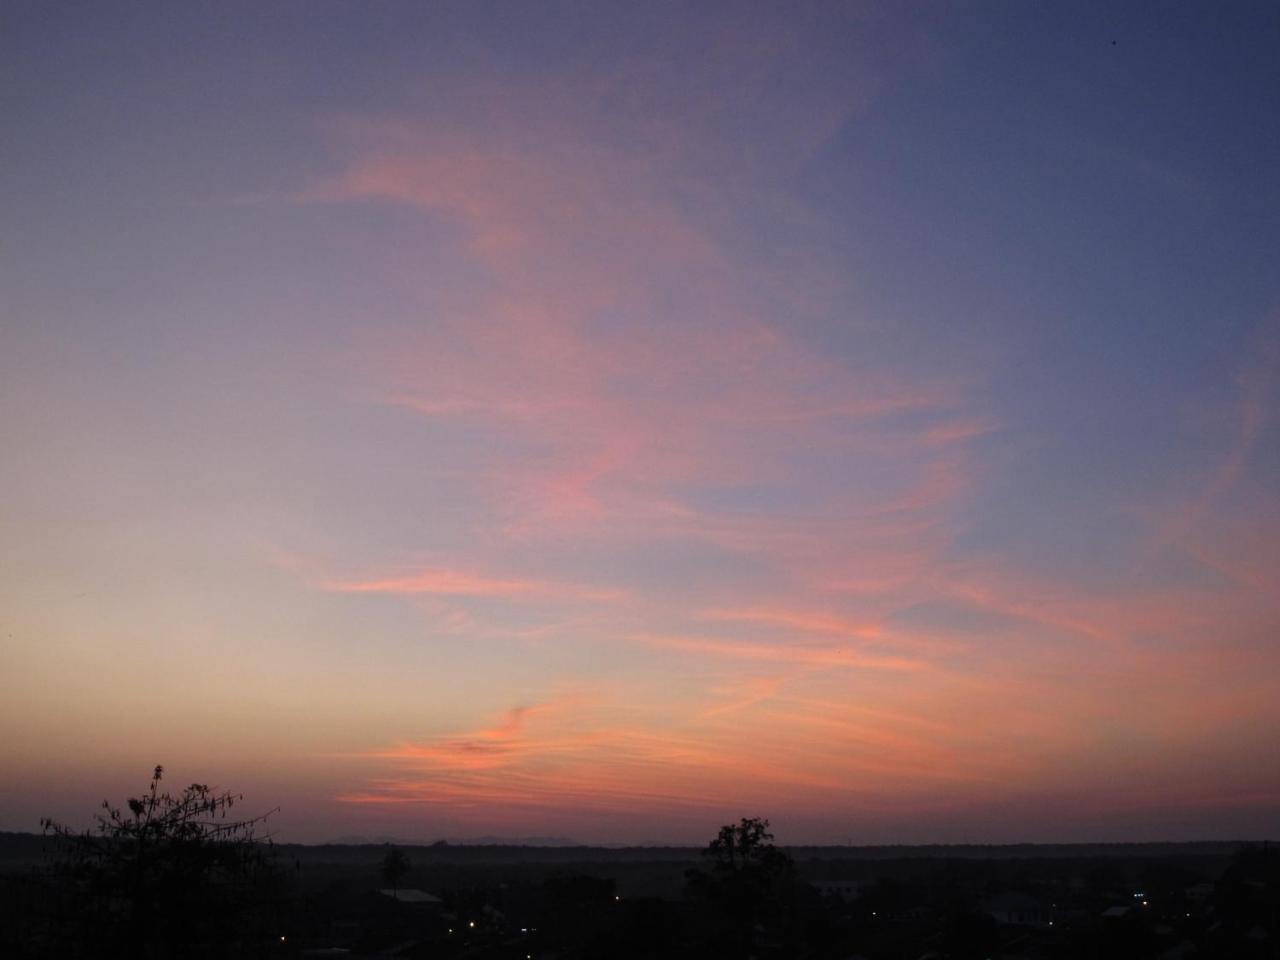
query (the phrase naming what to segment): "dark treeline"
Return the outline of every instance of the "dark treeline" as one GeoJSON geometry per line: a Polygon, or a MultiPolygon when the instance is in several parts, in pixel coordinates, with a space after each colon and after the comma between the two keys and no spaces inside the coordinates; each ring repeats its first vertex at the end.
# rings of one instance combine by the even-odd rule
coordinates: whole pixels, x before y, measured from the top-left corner
{"type": "Polygon", "coordinates": [[[79,834],[49,823],[43,836],[0,834],[0,955],[8,957],[376,957],[570,960],[574,958],[790,958],[890,960],[937,958],[1253,958],[1280,958],[1280,856],[1270,845],[1220,844],[1060,847],[1041,857],[1038,848],[777,848],[764,820],[747,819],[725,828],[704,848],[543,848],[387,845],[274,845],[253,832],[263,818],[239,820],[229,810],[239,798],[196,784],[173,796],[159,789],[159,769],[149,792],[118,810],[105,804],[97,829],[79,834]]]}

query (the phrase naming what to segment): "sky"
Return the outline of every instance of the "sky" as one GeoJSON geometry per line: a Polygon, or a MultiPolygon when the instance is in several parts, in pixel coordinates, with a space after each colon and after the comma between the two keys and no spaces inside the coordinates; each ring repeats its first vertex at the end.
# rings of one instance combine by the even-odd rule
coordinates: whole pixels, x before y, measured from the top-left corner
{"type": "Polygon", "coordinates": [[[781,843],[969,843],[1280,838],[1280,19],[1272,3],[386,3],[5,3],[0,29],[0,830],[36,830],[42,815],[87,823],[101,799],[137,794],[160,762],[171,786],[203,781],[244,794],[285,840],[552,836],[583,842],[707,842],[723,822],[767,816],[781,843]]]}

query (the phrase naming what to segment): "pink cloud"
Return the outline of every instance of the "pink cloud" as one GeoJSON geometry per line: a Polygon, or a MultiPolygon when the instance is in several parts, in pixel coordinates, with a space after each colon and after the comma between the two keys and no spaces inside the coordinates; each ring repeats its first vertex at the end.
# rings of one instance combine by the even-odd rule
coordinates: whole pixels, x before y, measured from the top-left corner
{"type": "Polygon", "coordinates": [[[881,656],[835,646],[792,643],[759,643],[711,638],[652,634],[637,634],[630,638],[646,645],[683,652],[735,659],[774,661],[810,667],[910,671],[926,669],[928,665],[923,660],[892,656],[881,656]]]}
{"type": "Polygon", "coordinates": [[[623,596],[620,590],[591,588],[578,585],[517,578],[496,578],[465,571],[444,569],[426,569],[405,577],[369,580],[331,581],[325,584],[325,589],[341,593],[364,593],[406,595],[426,594],[459,597],[492,597],[536,600],[550,598],[607,601],[623,596]]]}
{"type": "Polygon", "coordinates": [[[515,469],[505,464],[493,490],[508,508],[509,532],[604,528],[617,517],[672,519],[671,505],[689,515],[682,486],[739,484],[746,476],[791,483],[789,463],[797,455],[864,443],[850,429],[903,413],[953,410],[955,385],[917,383],[875,368],[847,369],[787,335],[741,292],[738,270],[707,225],[682,210],[656,173],[624,155],[602,155],[552,122],[537,149],[506,147],[502,133],[415,128],[400,124],[348,124],[358,150],[350,170],[304,195],[310,201],[382,200],[440,213],[462,224],[473,254],[496,281],[489,294],[460,303],[456,315],[432,317],[427,334],[412,335],[375,361],[386,401],[430,416],[479,418],[535,440],[549,455],[515,469]],[[605,326],[595,320],[603,312],[615,317],[605,326]]]}
{"type": "Polygon", "coordinates": [[[833,614],[807,612],[773,608],[752,607],[741,609],[717,609],[704,611],[699,615],[703,620],[756,623],[787,627],[802,631],[842,635],[864,639],[873,639],[882,635],[882,628],[879,624],[854,622],[833,614]]]}
{"type": "MultiPolygon", "coordinates": [[[[452,116],[433,123],[348,121],[340,134],[350,154],[345,169],[302,195],[307,202],[388,204],[417,211],[455,241],[481,279],[456,287],[427,268],[398,280],[423,304],[420,324],[371,331],[358,350],[364,397],[420,419],[435,444],[454,426],[484,441],[445,450],[465,479],[471,538],[430,545],[449,565],[385,575],[331,581],[332,591],[445,598],[466,610],[468,636],[498,635],[623,663],[619,710],[527,711],[460,735],[441,734],[368,754],[394,772],[343,794],[344,802],[487,810],[496,817],[561,808],[707,810],[729,798],[829,811],[898,806],[938,812],[981,803],[1007,791],[1051,790],[1089,777],[1087,757],[1114,772],[1129,754],[1125,734],[1142,740],[1154,762],[1181,771],[1173,746],[1200,725],[1215,745],[1239,731],[1241,684],[1213,691],[1203,681],[1234,667],[1268,668],[1276,658],[1246,642],[1275,624],[1275,604],[1231,592],[1050,576],[1002,560],[956,555],[967,507],[993,466],[979,459],[979,442],[1004,426],[983,409],[967,376],[933,379],[853,350],[836,357],[777,316],[776,303],[822,309],[776,265],[744,257],[717,209],[718,185],[684,173],[688,152],[663,128],[651,153],[622,149],[598,132],[601,118],[519,95],[479,123],[452,116]],[[487,597],[515,606],[566,605],[512,624],[489,622],[473,602],[487,597]],[[665,559],[701,555],[696,583],[663,568],[665,559]],[[921,610],[942,610],[930,628],[900,626],[921,610]],[[667,692],[673,678],[697,677],[706,685],[667,692]]],[[[1237,557],[1227,539],[1187,534],[1210,507],[1193,506],[1174,540],[1258,592],[1274,574],[1271,526],[1259,521],[1237,557]]],[[[1215,510],[1239,479],[1266,423],[1267,377],[1245,379],[1237,440],[1201,499],[1215,510]]]]}
{"type": "Polygon", "coordinates": [[[351,593],[438,594],[461,596],[517,596],[530,594],[539,586],[530,580],[510,579],[496,579],[459,571],[443,570],[428,570],[408,577],[366,581],[336,581],[326,584],[326,589],[338,592],[351,593]]]}

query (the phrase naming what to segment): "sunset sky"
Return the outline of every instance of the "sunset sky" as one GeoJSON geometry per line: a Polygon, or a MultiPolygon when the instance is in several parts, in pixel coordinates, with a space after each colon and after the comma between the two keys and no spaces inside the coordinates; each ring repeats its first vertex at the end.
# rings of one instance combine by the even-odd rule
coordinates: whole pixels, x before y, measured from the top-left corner
{"type": "Polygon", "coordinates": [[[174,787],[198,780],[242,791],[286,839],[558,836],[585,842],[706,841],[731,818],[769,816],[780,842],[896,843],[1280,838],[1280,18],[1273,3],[159,3],[9,3],[0,20],[0,830],[36,830],[43,814],[83,824],[101,801],[141,790],[158,762],[174,787]]]}

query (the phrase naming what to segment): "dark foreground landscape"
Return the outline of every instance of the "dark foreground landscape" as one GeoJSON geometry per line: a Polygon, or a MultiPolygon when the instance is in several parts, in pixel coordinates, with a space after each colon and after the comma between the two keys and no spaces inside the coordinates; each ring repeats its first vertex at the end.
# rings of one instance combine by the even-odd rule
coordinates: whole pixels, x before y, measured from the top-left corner
{"type": "Polygon", "coordinates": [[[1274,958],[1280,955],[1280,854],[1266,844],[1214,843],[1056,846],[832,847],[775,848],[761,821],[743,821],[700,849],[669,847],[628,848],[381,844],[322,845],[203,843],[204,859],[157,850],[145,861],[129,853],[109,864],[69,870],[66,846],[54,835],[0,834],[0,953],[7,957],[215,957],[230,956],[468,958],[642,958],[687,957],[868,958],[1274,958]]]}

